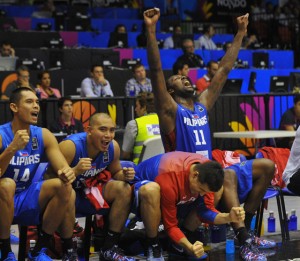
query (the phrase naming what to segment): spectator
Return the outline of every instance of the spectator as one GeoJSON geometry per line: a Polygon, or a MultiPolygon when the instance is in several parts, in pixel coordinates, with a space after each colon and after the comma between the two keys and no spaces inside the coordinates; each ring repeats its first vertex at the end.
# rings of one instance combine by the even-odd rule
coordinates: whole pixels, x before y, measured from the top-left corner
{"type": "Polygon", "coordinates": [[[143,142],[150,138],[154,137],[156,135],[160,135],[159,123],[157,114],[155,113],[154,104],[154,98],[153,93],[142,93],[137,96],[136,101],[136,105],[135,110],[137,118],[128,122],[126,126],[123,140],[122,151],[122,158],[126,160],[132,160],[136,164],[138,164],[139,159],[143,146],[143,142]]]}
{"type": "Polygon", "coordinates": [[[244,38],[242,43],[242,47],[246,49],[256,49],[260,47],[260,44],[256,35],[257,34],[251,33],[247,33],[247,34],[244,38]]]}
{"type": "Polygon", "coordinates": [[[127,32],[125,25],[121,24],[118,24],[115,28],[114,32],[110,34],[110,38],[108,43],[108,47],[113,47],[126,48],[128,47],[128,43],[127,32]]]}
{"type": "Polygon", "coordinates": [[[189,65],[185,63],[184,62],[179,60],[180,61],[176,61],[173,65],[173,68],[172,69],[173,75],[179,75],[183,76],[188,77],[189,69],[189,65]]]}
{"type": "Polygon", "coordinates": [[[15,57],[15,52],[14,48],[13,48],[11,43],[7,41],[3,41],[1,44],[1,48],[0,57],[15,57]]]}
{"type": "Polygon", "coordinates": [[[42,5],[38,7],[37,11],[33,12],[31,16],[35,18],[51,18],[53,16],[53,12],[54,14],[56,8],[55,7],[53,0],[44,0],[42,5]]]}
{"type": "MultiPolygon", "coordinates": [[[[281,118],[279,128],[280,130],[295,131],[297,130],[300,125],[300,95],[296,95],[295,97],[294,95],[294,106],[285,111],[281,118]]],[[[294,138],[283,138],[279,139],[280,138],[276,139],[276,143],[277,147],[287,148],[291,148],[292,144],[293,144],[294,138]]]]}
{"type": "Polygon", "coordinates": [[[198,41],[199,49],[214,50],[218,49],[217,48],[216,44],[213,42],[212,37],[213,37],[215,33],[215,29],[213,25],[209,24],[204,26],[203,35],[199,37],[198,41]]]}
{"type": "Polygon", "coordinates": [[[181,41],[180,37],[182,33],[181,27],[180,25],[176,25],[173,30],[173,32],[172,36],[167,37],[164,41],[163,45],[163,49],[169,49],[180,48],[181,46],[181,41]]]}
{"type": "Polygon", "coordinates": [[[12,82],[9,84],[8,85],[1,97],[2,100],[8,100],[12,92],[16,89],[20,87],[25,87],[35,90],[35,89],[31,83],[29,81],[30,77],[30,73],[29,68],[23,65],[19,67],[16,72],[17,74],[17,80],[12,82]]]}
{"type": "Polygon", "coordinates": [[[76,133],[83,132],[84,130],[82,123],[80,121],[73,117],[73,103],[71,99],[67,97],[63,97],[58,100],[58,103],[57,103],[60,115],[57,119],[50,124],[49,129],[51,132],[56,133],[61,133],[59,132],[66,133],[68,135],[76,133]]]}
{"type": "Polygon", "coordinates": [[[189,64],[187,65],[191,68],[195,68],[196,67],[198,68],[203,67],[204,64],[201,56],[197,54],[195,54],[195,49],[194,42],[192,39],[188,39],[188,38],[183,40],[182,45],[183,55],[179,56],[176,61],[176,62],[179,61],[183,62],[185,64],[189,64]]]}
{"type": "Polygon", "coordinates": [[[39,82],[37,85],[37,91],[40,92],[40,97],[41,99],[54,98],[60,98],[61,96],[60,92],[58,89],[51,87],[50,86],[51,82],[50,73],[47,71],[43,71],[38,74],[38,78],[39,82]]]}
{"type": "Polygon", "coordinates": [[[212,60],[207,64],[207,74],[200,78],[196,81],[196,85],[197,93],[199,94],[203,92],[203,91],[207,89],[211,82],[218,69],[219,66],[217,62],[212,60]]]}
{"type": "Polygon", "coordinates": [[[137,63],[132,67],[133,77],[127,81],[125,88],[125,95],[128,96],[137,96],[139,93],[144,92],[152,92],[152,88],[151,81],[150,79],[146,77],[146,71],[144,65],[140,63],[137,63]]]}
{"type": "Polygon", "coordinates": [[[88,77],[83,80],[81,84],[81,97],[114,97],[109,81],[104,78],[104,70],[103,66],[99,65],[93,65],[91,68],[91,77],[88,77]]]}

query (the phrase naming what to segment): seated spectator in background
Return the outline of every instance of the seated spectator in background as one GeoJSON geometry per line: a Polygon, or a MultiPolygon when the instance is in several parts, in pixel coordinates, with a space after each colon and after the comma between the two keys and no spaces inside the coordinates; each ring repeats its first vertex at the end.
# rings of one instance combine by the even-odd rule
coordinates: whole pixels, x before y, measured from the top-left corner
{"type": "Polygon", "coordinates": [[[176,25],[173,30],[173,32],[172,36],[167,37],[164,41],[163,45],[163,49],[169,49],[180,48],[181,42],[180,44],[180,40],[178,36],[181,36],[182,32],[180,25],[176,25]]]}
{"type": "Polygon", "coordinates": [[[173,75],[180,75],[188,77],[189,69],[189,68],[188,64],[184,63],[185,62],[178,60],[180,61],[176,61],[173,65],[172,69],[173,75]]]}
{"type": "Polygon", "coordinates": [[[58,100],[58,101],[57,105],[59,110],[60,116],[54,121],[50,124],[49,129],[51,132],[58,133],[62,132],[63,133],[67,133],[68,135],[76,133],[83,132],[84,130],[82,123],[78,120],[73,117],[73,103],[71,99],[67,97],[63,97],[58,100]]]}
{"type": "Polygon", "coordinates": [[[35,89],[31,83],[29,81],[30,77],[30,73],[29,68],[23,65],[19,67],[16,72],[17,74],[17,80],[10,83],[2,94],[1,99],[4,100],[8,100],[12,92],[16,89],[20,87],[27,87],[33,90],[35,90],[35,89]]]}
{"type": "Polygon", "coordinates": [[[38,74],[38,78],[39,82],[37,85],[37,91],[41,92],[40,93],[40,97],[41,99],[54,98],[60,98],[61,96],[61,94],[59,90],[50,86],[51,82],[50,73],[47,71],[43,71],[38,74]]]}
{"type": "Polygon", "coordinates": [[[215,28],[210,24],[206,25],[205,24],[203,31],[203,35],[199,37],[198,41],[196,42],[196,46],[200,49],[212,50],[216,50],[217,48],[216,44],[213,42],[212,38],[215,33],[215,28]],[[198,43],[198,47],[197,45],[198,43]]]}
{"type": "MultiPolygon", "coordinates": [[[[295,97],[294,95],[294,106],[285,111],[281,118],[279,128],[281,130],[293,131],[297,130],[300,124],[300,95],[296,95],[295,97]]],[[[287,148],[291,148],[292,144],[293,144],[294,138],[280,138],[282,139],[277,139],[276,142],[277,147],[287,148]]]]}
{"type": "Polygon", "coordinates": [[[217,71],[219,67],[218,63],[215,61],[212,60],[208,63],[207,68],[207,74],[200,78],[196,81],[196,85],[197,93],[200,93],[207,89],[210,84],[212,79],[217,71]]]}
{"type": "Polygon", "coordinates": [[[179,56],[176,61],[176,62],[179,61],[183,62],[185,64],[189,64],[187,65],[191,68],[199,67],[203,67],[204,63],[202,58],[200,55],[196,54],[195,53],[195,48],[194,41],[191,39],[184,39],[182,43],[182,45],[183,55],[179,56]]]}
{"type": "Polygon", "coordinates": [[[121,24],[118,24],[115,29],[110,35],[110,38],[108,43],[108,47],[113,47],[126,48],[128,47],[128,43],[127,32],[125,25],[121,24]]]}
{"type": "Polygon", "coordinates": [[[151,81],[150,79],[146,77],[146,71],[144,65],[140,63],[137,63],[132,67],[133,77],[127,81],[125,88],[125,95],[128,96],[137,96],[139,93],[144,92],[152,92],[152,88],[151,81]]]}
{"type": "Polygon", "coordinates": [[[150,138],[154,137],[156,135],[160,135],[159,121],[154,106],[154,98],[153,93],[142,93],[137,96],[135,110],[137,118],[128,122],[126,126],[123,140],[122,151],[122,159],[129,160],[133,161],[137,165],[139,160],[143,145],[143,142],[150,138]]]}
{"type": "Polygon", "coordinates": [[[104,70],[103,66],[99,65],[93,65],[90,72],[92,77],[88,77],[83,80],[81,84],[81,97],[114,97],[109,81],[104,78],[104,70]]]}
{"type": "Polygon", "coordinates": [[[11,43],[7,41],[3,41],[1,44],[0,57],[15,57],[15,52],[14,48],[13,48],[11,43]]]}
{"type": "Polygon", "coordinates": [[[290,155],[287,164],[283,173],[283,179],[285,183],[287,188],[292,192],[299,196],[300,196],[300,185],[299,187],[300,181],[300,128],[298,127],[296,132],[296,136],[291,148],[290,155]]]}

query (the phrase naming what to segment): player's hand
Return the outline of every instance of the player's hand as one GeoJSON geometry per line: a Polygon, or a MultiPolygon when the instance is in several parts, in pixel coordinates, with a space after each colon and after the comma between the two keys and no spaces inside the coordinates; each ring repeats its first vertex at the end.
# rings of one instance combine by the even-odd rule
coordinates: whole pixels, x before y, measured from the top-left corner
{"type": "Polygon", "coordinates": [[[64,183],[69,184],[73,183],[74,182],[76,178],[75,173],[73,169],[69,167],[65,167],[57,171],[58,176],[64,183]]]}
{"type": "Polygon", "coordinates": [[[201,257],[204,253],[203,243],[199,241],[196,241],[192,246],[192,252],[197,258],[201,257]]]}
{"type": "Polygon", "coordinates": [[[232,207],[232,208],[229,214],[231,222],[237,222],[244,221],[245,217],[245,212],[243,207],[232,207]]]}
{"type": "Polygon", "coordinates": [[[27,131],[28,130],[19,130],[15,133],[13,141],[11,142],[10,147],[15,151],[21,150],[25,148],[29,141],[30,137],[27,131]]]}
{"type": "Polygon", "coordinates": [[[135,171],[134,168],[128,167],[129,168],[125,167],[123,169],[123,173],[126,181],[130,181],[134,179],[135,175],[135,171]]]}
{"type": "Polygon", "coordinates": [[[92,159],[90,158],[80,158],[80,159],[76,166],[73,168],[75,172],[76,177],[77,176],[81,174],[90,169],[91,169],[91,165],[92,159]]]}
{"type": "Polygon", "coordinates": [[[248,17],[249,19],[249,13],[246,14],[238,17],[237,20],[238,31],[243,32],[245,35],[247,32],[247,27],[249,22],[248,17]]]}
{"type": "Polygon", "coordinates": [[[149,9],[145,11],[144,12],[144,21],[147,26],[155,25],[157,22],[160,16],[160,9],[158,8],[152,8],[154,9],[149,9]]]}

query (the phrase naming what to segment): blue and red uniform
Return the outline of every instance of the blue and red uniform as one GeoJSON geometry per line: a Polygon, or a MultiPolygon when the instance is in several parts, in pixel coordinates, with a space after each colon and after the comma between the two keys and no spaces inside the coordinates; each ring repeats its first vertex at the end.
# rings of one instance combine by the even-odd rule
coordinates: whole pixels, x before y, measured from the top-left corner
{"type": "MultiPolygon", "coordinates": [[[[177,216],[181,216],[182,213],[179,213],[180,206],[185,205],[189,205],[193,208],[197,208],[197,212],[202,221],[202,219],[209,222],[213,222],[218,212],[214,207],[213,202],[205,202],[204,197],[202,197],[197,193],[193,194],[190,190],[189,179],[191,164],[198,163],[203,163],[209,161],[208,159],[203,156],[198,154],[177,151],[155,156],[142,162],[136,168],[136,175],[140,182],[135,183],[135,190],[137,190],[144,184],[150,181],[155,181],[160,185],[161,195],[161,206],[163,223],[170,238],[175,242],[177,242],[185,236],[179,228],[177,216]]],[[[209,201],[209,197],[207,197],[207,201],[209,201]]]]}

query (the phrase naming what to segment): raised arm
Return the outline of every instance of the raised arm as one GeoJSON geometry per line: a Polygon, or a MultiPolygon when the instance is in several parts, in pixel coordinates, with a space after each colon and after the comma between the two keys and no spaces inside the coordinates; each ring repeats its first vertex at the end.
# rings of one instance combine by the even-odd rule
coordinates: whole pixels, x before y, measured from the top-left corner
{"type": "Polygon", "coordinates": [[[237,18],[238,31],[232,43],[232,45],[226,53],[220,62],[218,70],[214,76],[210,85],[207,90],[204,91],[198,98],[199,101],[204,104],[208,111],[214,106],[216,101],[219,96],[229,74],[237,58],[242,42],[243,38],[247,34],[248,19],[249,15],[248,13],[244,15],[237,18]]]}
{"type": "Polygon", "coordinates": [[[175,114],[177,108],[177,104],[169,93],[167,89],[165,80],[162,68],[159,50],[156,37],[156,25],[160,16],[160,11],[157,7],[153,9],[150,9],[144,12],[144,21],[146,26],[147,38],[147,50],[148,62],[150,70],[150,75],[153,91],[155,98],[155,104],[157,112],[159,116],[162,132],[166,133],[169,132],[170,126],[173,130],[175,126],[174,122],[175,114]]]}

